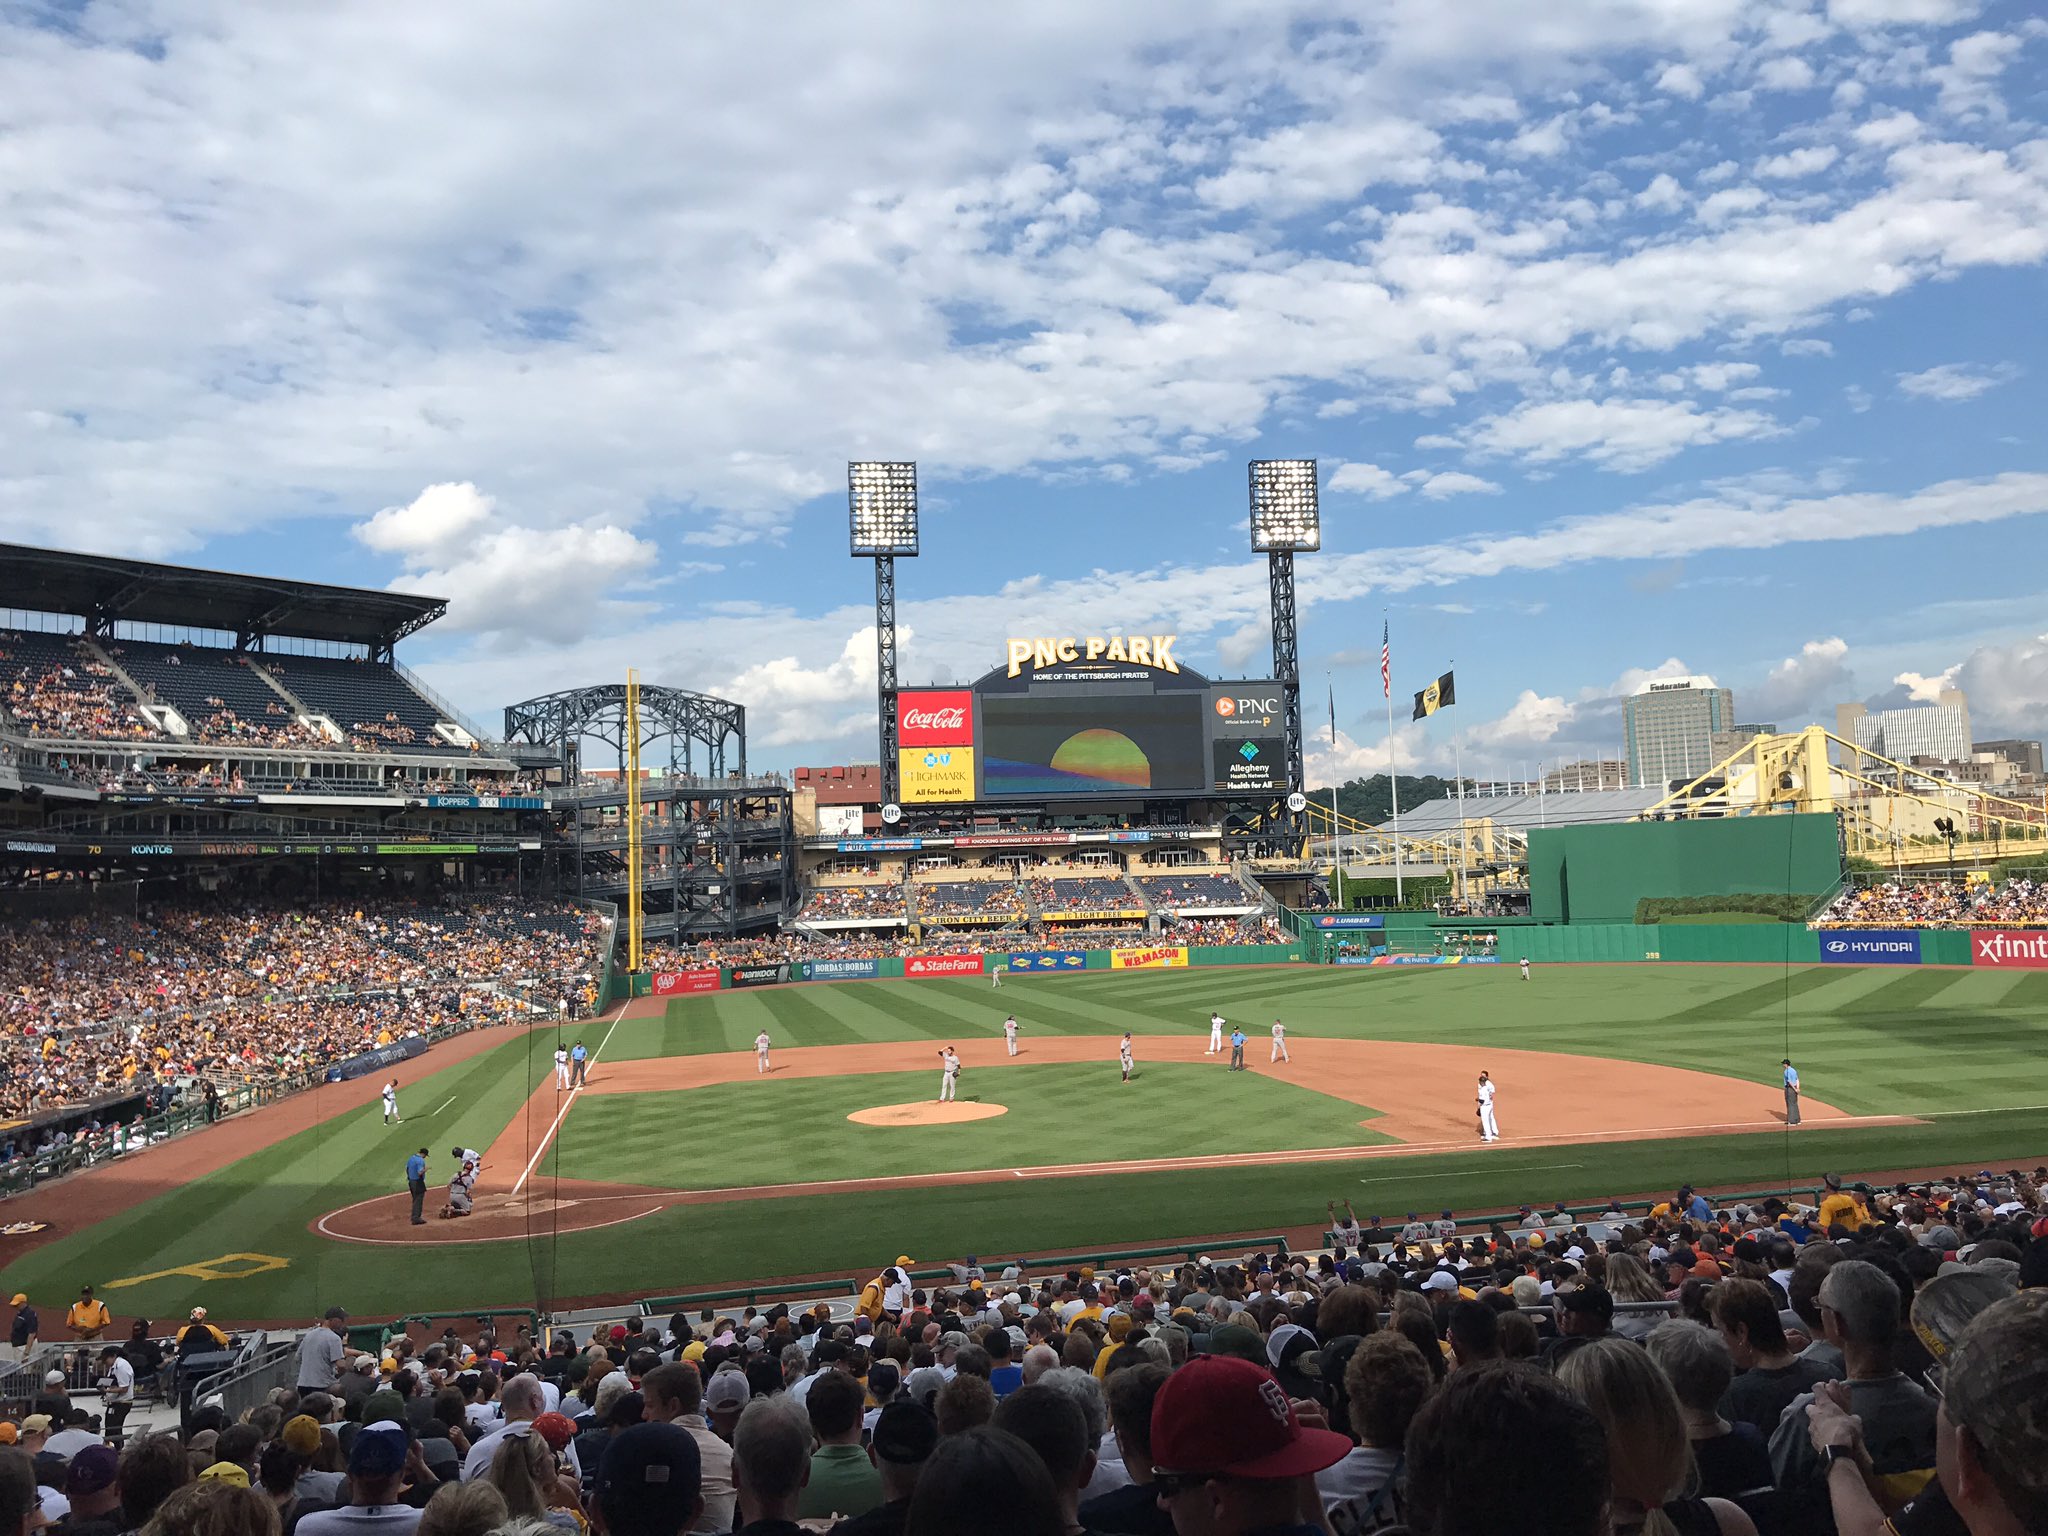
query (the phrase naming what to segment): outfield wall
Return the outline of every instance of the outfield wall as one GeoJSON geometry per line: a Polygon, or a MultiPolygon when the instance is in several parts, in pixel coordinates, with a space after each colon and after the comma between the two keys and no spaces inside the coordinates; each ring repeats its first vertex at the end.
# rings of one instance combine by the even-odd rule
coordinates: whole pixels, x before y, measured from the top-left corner
{"type": "Polygon", "coordinates": [[[1306,958],[1301,943],[1286,944],[1197,946],[1161,945],[1112,950],[1059,948],[860,959],[813,960],[633,974],[631,996],[678,996],[804,981],[955,978],[988,975],[1000,967],[1014,975],[1165,969],[1298,962],[1306,958]]]}
{"type": "Polygon", "coordinates": [[[1530,829],[1528,842],[1531,913],[1539,921],[1558,923],[1632,923],[1640,899],[1751,894],[1820,894],[1833,889],[1843,876],[1838,819],[1829,812],[1530,829]]]}

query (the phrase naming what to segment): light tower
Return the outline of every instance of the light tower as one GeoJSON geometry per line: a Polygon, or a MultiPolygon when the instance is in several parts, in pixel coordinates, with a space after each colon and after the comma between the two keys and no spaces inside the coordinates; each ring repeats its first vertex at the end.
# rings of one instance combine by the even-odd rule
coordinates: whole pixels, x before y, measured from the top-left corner
{"type": "Polygon", "coordinates": [[[874,559],[875,577],[878,679],[879,761],[884,806],[898,805],[900,769],[898,750],[895,558],[917,556],[919,525],[917,467],[914,462],[862,461],[848,463],[851,556],[874,559]]]}
{"type": "Polygon", "coordinates": [[[1293,563],[1295,552],[1312,552],[1320,548],[1319,493],[1315,459],[1249,461],[1250,536],[1254,551],[1268,553],[1274,672],[1283,690],[1285,760],[1290,795],[1305,791],[1295,588],[1293,563]]]}

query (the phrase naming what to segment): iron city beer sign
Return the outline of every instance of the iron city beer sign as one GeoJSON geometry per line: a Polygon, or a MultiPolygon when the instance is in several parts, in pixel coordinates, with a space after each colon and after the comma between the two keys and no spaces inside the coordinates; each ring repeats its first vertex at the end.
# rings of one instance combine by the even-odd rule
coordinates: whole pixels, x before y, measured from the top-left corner
{"type": "Polygon", "coordinates": [[[1015,678],[1028,666],[1037,669],[1078,662],[1112,662],[1144,665],[1177,675],[1182,668],[1171,652],[1178,636],[1172,635],[1009,638],[1006,643],[1007,676],[1015,678]]]}

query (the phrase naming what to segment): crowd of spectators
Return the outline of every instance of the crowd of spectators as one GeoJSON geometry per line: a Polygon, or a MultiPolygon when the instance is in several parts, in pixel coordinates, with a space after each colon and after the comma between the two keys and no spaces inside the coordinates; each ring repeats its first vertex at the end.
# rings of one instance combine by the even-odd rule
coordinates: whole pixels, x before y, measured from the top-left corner
{"type": "Polygon", "coordinates": [[[1027,908],[1022,892],[1013,880],[985,880],[927,883],[916,886],[918,916],[931,918],[955,917],[1024,918],[1027,908]]]}
{"type": "Polygon", "coordinates": [[[416,744],[417,736],[414,730],[403,722],[395,712],[388,711],[381,720],[353,722],[347,732],[350,749],[360,752],[381,752],[416,744]]]}
{"type": "Polygon", "coordinates": [[[164,904],[133,915],[103,910],[63,916],[14,918],[0,928],[0,1109],[19,1114],[114,1093],[142,1077],[166,1079],[226,1071],[244,1077],[294,1075],[395,1036],[485,1011],[509,1012],[534,1000],[478,992],[449,984],[539,980],[580,1007],[591,1003],[607,920],[583,909],[507,896],[461,899],[346,897],[292,902],[223,897],[164,904]]]}
{"type": "Polygon", "coordinates": [[[2016,877],[1999,884],[1983,881],[1930,878],[1894,880],[1844,889],[1815,921],[1818,926],[1943,927],[2010,926],[2048,925],[2048,881],[2016,877]]]}
{"type": "Polygon", "coordinates": [[[28,734],[94,740],[160,739],[161,733],[142,716],[134,701],[126,697],[106,664],[76,653],[60,658],[49,656],[45,637],[0,631],[0,675],[11,674],[6,685],[6,707],[15,720],[28,734]]]}
{"type": "Polygon", "coordinates": [[[926,955],[1038,950],[1046,947],[1145,948],[1160,944],[1288,944],[1292,937],[1271,920],[1224,918],[1173,923],[1156,932],[1138,920],[1119,926],[1094,923],[1035,932],[1017,928],[924,928],[915,940],[888,930],[851,930],[826,934],[779,932],[733,939],[709,939],[697,944],[648,943],[643,950],[643,969],[654,972],[820,960],[903,958],[926,955]]]}
{"type": "Polygon", "coordinates": [[[1157,876],[1138,876],[1137,883],[1155,908],[1181,910],[1211,908],[1239,908],[1259,905],[1258,899],[1248,893],[1235,876],[1225,871],[1157,876]]]}
{"type": "Polygon", "coordinates": [[[202,744],[268,748],[311,747],[330,747],[334,745],[323,733],[301,724],[289,708],[277,701],[268,701],[262,719],[244,719],[221,698],[210,696],[205,700],[212,712],[192,722],[197,741],[202,744]]]}
{"type": "Polygon", "coordinates": [[[1090,876],[1077,878],[1032,878],[1030,888],[1034,899],[1044,914],[1056,916],[1062,913],[1142,909],[1144,903],[1121,877],[1090,876]]]}
{"type": "MultiPolygon", "coordinates": [[[[54,1385],[0,1441],[0,1521],[51,1521],[58,1536],[345,1536],[544,1536],[551,1530],[639,1536],[904,1533],[908,1536],[1357,1536],[1375,1531],[1420,1536],[1751,1536],[1946,1531],[2015,1536],[2048,1527],[2048,1169],[1873,1191],[1832,1180],[1819,1207],[1719,1205],[1687,1187],[1649,1213],[1554,1211],[1464,1232],[1450,1212],[1395,1227],[1331,1207],[1336,1243],[1310,1257],[1280,1249],[1183,1264],[1037,1274],[968,1257],[928,1285],[898,1256],[845,1312],[780,1304],[556,1331],[543,1350],[527,1337],[394,1337],[380,1356],[350,1350],[338,1308],[300,1349],[298,1381],[234,1421],[202,1399],[178,1429],[106,1444],[101,1424],[54,1385]]],[[[141,1339],[99,1348],[106,1427],[121,1438],[121,1398],[164,1351],[141,1339]]],[[[179,1338],[219,1339],[200,1311],[179,1338]]]]}
{"type": "Polygon", "coordinates": [[[847,886],[813,887],[803,903],[802,916],[806,919],[902,919],[907,915],[903,887],[897,883],[847,886]]]}

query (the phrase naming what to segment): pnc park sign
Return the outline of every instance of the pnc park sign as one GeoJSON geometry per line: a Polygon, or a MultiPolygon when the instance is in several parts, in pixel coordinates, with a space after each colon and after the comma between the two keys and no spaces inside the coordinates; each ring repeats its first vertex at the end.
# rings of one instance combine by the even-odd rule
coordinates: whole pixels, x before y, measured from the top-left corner
{"type": "Polygon", "coordinates": [[[1026,666],[1036,669],[1077,662],[1115,662],[1149,666],[1173,674],[1182,671],[1172,652],[1177,635],[1111,636],[1010,638],[1006,641],[1007,677],[1018,677],[1026,666]]]}

